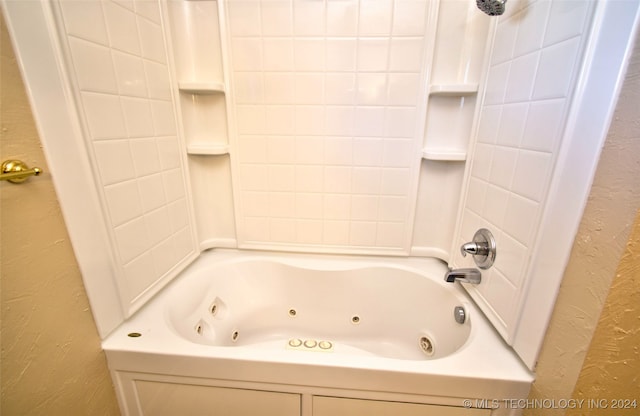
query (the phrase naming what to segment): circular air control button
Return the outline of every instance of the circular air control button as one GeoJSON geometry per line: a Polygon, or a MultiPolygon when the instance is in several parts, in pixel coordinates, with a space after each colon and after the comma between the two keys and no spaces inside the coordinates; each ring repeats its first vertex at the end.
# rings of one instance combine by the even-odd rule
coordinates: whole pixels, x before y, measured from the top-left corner
{"type": "Polygon", "coordinates": [[[328,341],[323,341],[319,342],[319,347],[322,349],[330,349],[332,347],[332,343],[328,341]]]}
{"type": "Polygon", "coordinates": [[[294,338],[295,339],[290,339],[288,343],[290,347],[298,347],[302,345],[302,341],[300,339],[294,338]]]}
{"type": "Polygon", "coordinates": [[[308,348],[313,348],[317,346],[317,342],[314,340],[305,340],[304,342],[304,346],[308,348]]]}

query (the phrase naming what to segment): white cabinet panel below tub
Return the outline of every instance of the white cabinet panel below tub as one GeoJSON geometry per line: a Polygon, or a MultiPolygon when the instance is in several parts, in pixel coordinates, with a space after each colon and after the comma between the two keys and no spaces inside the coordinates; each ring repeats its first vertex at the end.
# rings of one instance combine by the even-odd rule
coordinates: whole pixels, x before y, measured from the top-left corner
{"type": "Polygon", "coordinates": [[[313,416],[385,416],[389,415],[404,416],[489,416],[492,411],[488,409],[470,409],[455,407],[410,403],[393,402],[383,401],[354,399],[331,397],[313,396],[313,416]]]}
{"type": "Polygon", "coordinates": [[[216,414],[228,416],[298,416],[300,412],[300,395],[296,394],[251,390],[180,384],[137,380],[135,384],[140,407],[143,415],[154,416],[197,415],[211,415],[216,414]]]}

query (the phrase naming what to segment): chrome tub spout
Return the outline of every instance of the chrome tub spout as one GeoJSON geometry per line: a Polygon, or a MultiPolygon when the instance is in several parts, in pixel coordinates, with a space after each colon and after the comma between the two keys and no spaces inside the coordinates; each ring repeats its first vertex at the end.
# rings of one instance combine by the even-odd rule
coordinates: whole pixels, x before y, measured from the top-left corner
{"type": "Polygon", "coordinates": [[[450,269],[445,275],[445,281],[451,283],[457,281],[466,283],[477,284],[481,283],[481,273],[478,269],[474,268],[463,268],[459,269],[450,269]]]}

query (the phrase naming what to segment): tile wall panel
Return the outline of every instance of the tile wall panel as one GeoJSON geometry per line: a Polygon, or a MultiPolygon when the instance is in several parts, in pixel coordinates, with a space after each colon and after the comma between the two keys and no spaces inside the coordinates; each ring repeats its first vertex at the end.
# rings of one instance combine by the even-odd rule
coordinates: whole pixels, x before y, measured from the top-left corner
{"type": "Polygon", "coordinates": [[[240,245],[247,247],[263,246],[327,248],[340,251],[408,252],[422,140],[419,114],[426,100],[426,22],[431,2],[427,0],[227,0],[226,4],[229,24],[230,63],[236,119],[235,155],[239,168],[238,228],[240,245]]]}
{"type": "Polygon", "coordinates": [[[195,253],[192,218],[189,213],[185,180],[172,101],[168,64],[161,27],[160,7],[157,1],[141,0],[126,2],[61,0],[59,5],[72,67],[72,82],[78,93],[91,156],[95,162],[99,184],[120,267],[119,287],[125,302],[133,302],[150,287],[166,278],[174,266],[195,253]]]}
{"type": "MultiPolygon", "coordinates": [[[[457,244],[470,241],[477,228],[489,228],[496,238],[498,251],[495,266],[483,273],[483,279],[476,292],[495,312],[491,319],[506,336],[518,317],[518,300],[522,295],[527,263],[541,216],[562,137],[564,119],[578,73],[585,36],[584,30],[590,17],[592,5],[590,1],[539,0],[534,2],[516,1],[507,3],[507,12],[499,19],[493,48],[484,100],[481,109],[468,193],[464,209],[464,216],[457,244]]],[[[473,267],[473,262],[457,254],[453,264],[462,267],[473,267]]]]}

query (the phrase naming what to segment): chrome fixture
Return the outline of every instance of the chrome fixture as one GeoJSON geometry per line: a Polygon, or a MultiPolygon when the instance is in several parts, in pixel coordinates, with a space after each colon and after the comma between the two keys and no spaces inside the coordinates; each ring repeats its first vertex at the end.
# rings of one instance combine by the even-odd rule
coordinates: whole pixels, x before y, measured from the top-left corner
{"type": "Polygon", "coordinates": [[[507,0],[476,0],[477,7],[483,12],[490,16],[498,16],[503,14],[505,10],[505,5],[507,0]]]}
{"type": "Polygon", "coordinates": [[[496,255],[496,245],[494,237],[489,230],[482,228],[477,231],[474,236],[472,242],[463,244],[460,249],[463,257],[468,253],[472,255],[477,266],[481,269],[488,269],[493,265],[496,255]]]}
{"type": "Polygon", "coordinates": [[[460,269],[450,269],[445,275],[445,281],[451,283],[457,281],[466,283],[477,284],[481,283],[481,273],[478,269],[474,268],[464,268],[460,269]]]}
{"type": "Polygon", "coordinates": [[[460,324],[464,324],[466,320],[466,312],[463,306],[456,306],[454,309],[454,318],[456,322],[460,324]]]}

